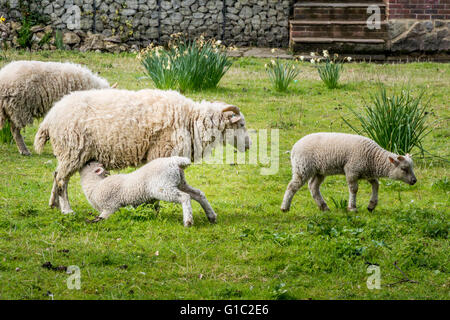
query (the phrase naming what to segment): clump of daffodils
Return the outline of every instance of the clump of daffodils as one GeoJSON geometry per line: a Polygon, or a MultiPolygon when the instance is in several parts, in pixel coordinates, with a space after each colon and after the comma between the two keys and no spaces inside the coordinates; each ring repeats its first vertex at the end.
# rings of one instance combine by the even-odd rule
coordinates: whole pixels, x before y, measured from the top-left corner
{"type": "Polygon", "coordinates": [[[176,33],[171,35],[167,46],[158,46],[151,44],[137,54],[137,59],[140,60],[145,69],[147,74],[152,80],[157,88],[164,89],[177,89],[183,92],[190,90],[198,90],[215,87],[231,65],[231,61],[227,56],[226,51],[231,49],[225,46],[221,40],[207,39],[202,35],[195,39],[191,40],[181,33],[176,33]]]}
{"type": "Polygon", "coordinates": [[[317,53],[313,52],[310,53],[311,57],[310,63],[316,65],[319,75],[322,80],[329,89],[333,89],[338,87],[340,76],[343,69],[343,62],[345,61],[349,62],[353,59],[350,57],[340,58],[338,54],[336,53],[332,55],[327,50],[323,50],[321,55],[317,53]]]}
{"type": "Polygon", "coordinates": [[[294,61],[281,62],[280,58],[275,60],[272,59],[269,64],[265,64],[265,68],[273,87],[277,91],[282,92],[286,92],[291,82],[295,81],[294,80],[300,72],[294,61]]]}

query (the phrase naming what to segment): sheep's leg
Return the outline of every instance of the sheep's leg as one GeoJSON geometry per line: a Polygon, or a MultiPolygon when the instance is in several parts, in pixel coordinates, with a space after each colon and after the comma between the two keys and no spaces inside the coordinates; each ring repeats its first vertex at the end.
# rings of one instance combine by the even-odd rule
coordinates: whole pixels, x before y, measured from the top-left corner
{"type": "Polygon", "coordinates": [[[20,133],[20,129],[16,127],[12,121],[10,121],[10,129],[13,137],[16,143],[18,149],[21,155],[28,156],[32,155],[31,154],[31,153],[27,148],[22,135],[20,133]]]}
{"type": "Polygon", "coordinates": [[[325,211],[330,210],[322,196],[320,192],[320,186],[324,180],[326,178],[322,175],[319,175],[319,174],[310,179],[308,184],[310,192],[313,198],[316,202],[319,207],[320,210],[325,211]]]}
{"type": "Polygon", "coordinates": [[[52,208],[60,208],[58,191],[56,179],[57,171],[55,171],[53,175],[54,176],[52,189],[50,198],[49,202],[49,206],[52,208]]]}
{"type": "Polygon", "coordinates": [[[298,175],[294,175],[292,179],[288,185],[283,200],[281,207],[282,212],[283,211],[289,211],[291,204],[292,199],[296,192],[304,185],[307,180],[302,178],[298,175]]]}
{"type": "Polygon", "coordinates": [[[357,211],[356,204],[356,197],[358,189],[358,179],[354,177],[350,176],[347,176],[347,180],[349,191],[348,211],[352,211],[356,212],[357,211]]]}
{"type": "Polygon", "coordinates": [[[377,179],[368,179],[369,183],[371,183],[372,187],[372,193],[370,201],[368,207],[368,209],[370,212],[374,210],[378,203],[378,197],[379,183],[377,179]]]}
{"type": "Polygon", "coordinates": [[[205,194],[202,191],[191,186],[186,183],[179,185],[180,190],[181,190],[187,193],[196,201],[201,205],[208,219],[211,223],[215,223],[217,218],[217,216],[206,198],[205,194]]]}
{"type": "Polygon", "coordinates": [[[65,178],[63,181],[62,185],[60,187],[59,199],[61,212],[64,214],[74,213],[73,212],[73,210],[71,209],[68,197],[68,186],[69,178],[65,178]]]}
{"type": "Polygon", "coordinates": [[[73,213],[73,210],[71,209],[68,197],[68,186],[69,180],[72,175],[76,170],[69,167],[59,165],[57,171],[55,179],[57,184],[57,193],[59,197],[59,201],[61,212],[64,214],[73,213]]]}

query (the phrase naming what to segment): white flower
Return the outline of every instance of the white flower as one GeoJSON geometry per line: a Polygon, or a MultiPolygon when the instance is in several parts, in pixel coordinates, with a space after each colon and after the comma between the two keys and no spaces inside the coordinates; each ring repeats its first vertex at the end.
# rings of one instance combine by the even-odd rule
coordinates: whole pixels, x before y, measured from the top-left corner
{"type": "Polygon", "coordinates": [[[271,60],[272,65],[275,65],[276,64],[274,60],[271,60]]]}
{"type": "Polygon", "coordinates": [[[353,59],[351,57],[347,57],[347,61],[349,62],[353,59]]]}
{"type": "Polygon", "coordinates": [[[311,59],[311,64],[315,64],[315,59],[313,59],[315,58],[311,59]]]}
{"type": "Polygon", "coordinates": [[[315,57],[315,53],[313,52],[312,52],[309,54],[313,57],[315,57]]]}
{"type": "Polygon", "coordinates": [[[272,51],[270,52],[275,53],[276,49],[274,48],[270,50],[272,51]]]}
{"type": "Polygon", "coordinates": [[[323,50],[323,56],[325,57],[329,57],[329,54],[327,50],[323,50]]]}
{"type": "Polygon", "coordinates": [[[305,57],[304,56],[300,56],[300,60],[303,61],[304,61],[305,57]]]}

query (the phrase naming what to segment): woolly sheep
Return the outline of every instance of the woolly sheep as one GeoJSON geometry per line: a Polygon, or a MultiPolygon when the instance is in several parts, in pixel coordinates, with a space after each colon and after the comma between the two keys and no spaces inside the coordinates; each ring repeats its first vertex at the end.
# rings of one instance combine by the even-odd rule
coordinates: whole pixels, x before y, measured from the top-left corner
{"type": "Polygon", "coordinates": [[[368,207],[368,211],[373,211],[378,203],[378,191],[379,185],[378,178],[385,177],[405,182],[411,185],[415,184],[417,180],[413,171],[413,161],[409,155],[402,156],[386,151],[371,139],[357,135],[338,133],[315,133],[306,136],[299,140],[293,147],[291,152],[292,178],[285,193],[281,207],[281,211],[288,211],[293,197],[298,190],[308,181],[310,191],[312,196],[321,210],[330,210],[322,196],[319,189],[326,176],[340,174],[345,174],[349,190],[348,210],[356,212],[356,194],[358,190],[358,179],[367,179],[372,186],[372,195],[368,207]]]}
{"type": "Polygon", "coordinates": [[[250,147],[251,142],[246,129],[244,117],[238,108],[221,102],[195,102],[174,91],[150,90],[132,91],[106,89],[74,92],[60,100],[49,112],[41,124],[36,135],[34,144],[36,151],[40,153],[47,140],[51,140],[53,151],[58,161],[58,166],[54,174],[54,180],[49,205],[53,207],[59,207],[62,213],[72,213],[67,194],[67,187],[70,177],[87,163],[93,160],[100,162],[108,169],[118,169],[143,164],[160,157],[179,156],[186,156],[194,161],[211,154],[212,148],[218,144],[227,142],[243,152],[250,147]],[[230,135],[228,129],[233,129],[230,135]]]}
{"type": "Polygon", "coordinates": [[[216,222],[216,215],[206,198],[203,192],[187,184],[184,174],[184,168],[190,165],[190,159],[182,157],[168,157],[155,159],[132,173],[107,176],[108,172],[103,167],[103,165],[97,162],[91,162],[84,166],[80,171],[82,189],[90,204],[101,213],[99,217],[92,221],[98,221],[102,219],[106,219],[121,207],[128,205],[137,206],[141,204],[160,200],[182,204],[184,226],[188,227],[193,224],[193,219],[191,203],[191,198],[200,203],[211,223],[216,222]]]}
{"type": "Polygon", "coordinates": [[[99,88],[108,88],[109,84],[106,80],[95,75],[88,69],[79,65],[68,63],[29,61],[16,61],[8,64],[0,70],[0,130],[8,119],[10,123],[11,131],[20,153],[23,155],[30,155],[30,151],[26,147],[24,140],[20,133],[21,129],[32,123],[35,118],[43,117],[52,106],[54,102],[58,101],[65,95],[72,91],[85,90],[99,88]]]}

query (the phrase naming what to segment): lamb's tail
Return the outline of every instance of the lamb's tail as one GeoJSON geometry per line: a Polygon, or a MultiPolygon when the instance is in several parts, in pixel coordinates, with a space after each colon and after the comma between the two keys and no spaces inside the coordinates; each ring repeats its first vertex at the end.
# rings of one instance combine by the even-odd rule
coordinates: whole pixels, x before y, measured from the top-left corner
{"type": "Polygon", "coordinates": [[[34,143],[34,147],[35,151],[39,154],[41,153],[46,143],[49,139],[49,130],[47,125],[44,120],[40,125],[35,137],[34,143]]]}
{"type": "Polygon", "coordinates": [[[182,169],[184,169],[190,165],[191,163],[190,159],[183,157],[174,157],[174,160],[177,165],[182,169]]]}

